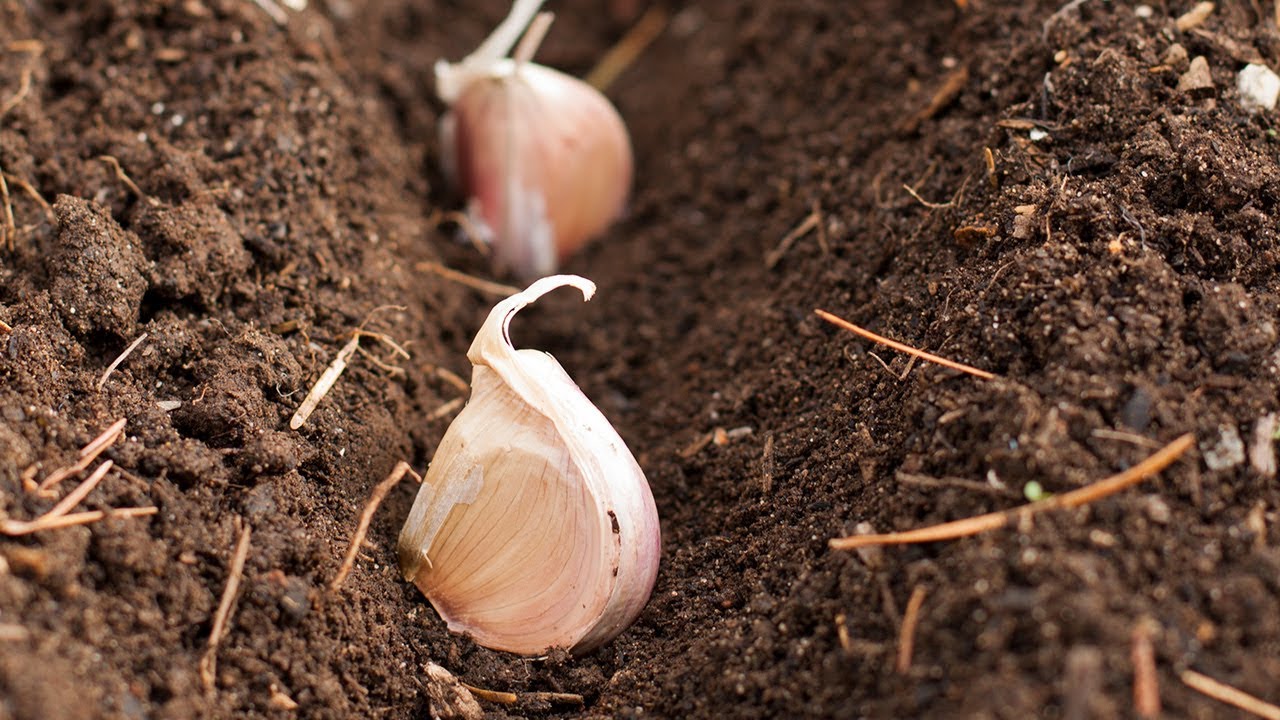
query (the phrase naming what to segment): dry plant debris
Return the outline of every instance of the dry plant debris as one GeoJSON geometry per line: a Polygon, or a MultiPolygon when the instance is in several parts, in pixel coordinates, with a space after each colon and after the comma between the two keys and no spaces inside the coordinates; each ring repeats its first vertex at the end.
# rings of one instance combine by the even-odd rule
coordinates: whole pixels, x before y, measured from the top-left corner
{"type": "Polygon", "coordinates": [[[490,702],[506,705],[513,705],[523,702],[544,702],[559,705],[575,705],[580,707],[584,706],[584,699],[581,695],[573,693],[547,692],[536,691],[532,692],[517,693],[489,690],[473,686],[466,683],[460,683],[477,698],[490,702]]]}
{"type": "Polygon", "coordinates": [[[108,460],[103,463],[84,481],[50,510],[33,520],[24,521],[7,518],[0,519],[0,534],[12,537],[26,535],[41,531],[86,524],[110,517],[135,517],[151,515],[159,511],[156,507],[140,507],[70,513],[71,509],[81,502],[104,477],[114,464],[108,460]]]}
{"type": "Polygon", "coordinates": [[[779,242],[776,248],[766,255],[765,262],[766,269],[774,269],[797,240],[814,230],[818,229],[818,238],[820,246],[825,254],[829,252],[825,229],[823,225],[823,215],[820,208],[816,204],[811,212],[779,242]]]}
{"type": "Polygon", "coordinates": [[[0,204],[3,210],[3,217],[0,217],[0,244],[11,252],[15,249],[16,228],[10,195],[4,172],[0,167],[0,204]]]}
{"type": "Polygon", "coordinates": [[[115,442],[123,433],[126,423],[126,418],[120,418],[80,450],[77,462],[72,465],[56,470],[48,476],[37,486],[27,489],[46,497],[50,496],[52,488],[67,478],[83,471],[96,460],[98,456],[115,442]]]}
{"type": "Polygon", "coordinates": [[[927,593],[926,588],[922,585],[917,585],[913,590],[906,607],[902,621],[896,666],[897,673],[905,675],[909,673],[914,650],[916,631],[918,624],[920,611],[927,593]]]}
{"type": "Polygon", "coordinates": [[[1189,433],[1179,437],[1140,463],[1120,473],[1075,490],[1008,510],[1000,511],[914,530],[883,534],[855,535],[829,540],[829,547],[844,550],[872,546],[934,542],[969,536],[1006,526],[1014,519],[1029,517],[1044,511],[1077,507],[1110,496],[1155,474],[1172,464],[1194,445],[1194,436],[1189,433]]]}
{"type": "MultiPolygon", "coordinates": [[[[359,328],[351,331],[352,338],[343,346],[312,387],[290,420],[290,429],[297,430],[304,425],[316,408],[336,383],[348,365],[351,357],[360,349],[359,342],[362,337],[370,337],[387,345],[397,355],[405,359],[410,359],[409,353],[388,335],[363,329],[373,315],[381,310],[390,309],[405,310],[400,306],[382,306],[371,311],[359,328]]],[[[362,353],[379,367],[393,374],[404,374],[403,369],[383,362],[366,353],[362,353]]]]}
{"type": "Polygon", "coordinates": [[[1143,617],[1135,624],[1132,634],[1132,643],[1131,658],[1134,668],[1133,697],[1134,711],[1138,717],[1149,720],[1159,717],[1161,710],[1158,678],[1152,636],[1155,630],[1155,623],[1152,619],[1143,617]]]}
{"type": "Polygon", "coordinates": [[[97,384],[97,389],[100,393],[110,377],[114,372],[134,350],[146,340],[148,336],[148,332],[144,332],[136,339],[118,356],[113,361],[104,371],[97,384]]]}
{"type": "Polygon", "coordinates": [[[992,380],[996,377],[993,373],[975,368],[971,366],[934,355],[879,335],[823,310],[818,309],[814,312],[824,320],[872,341],[926,361],[963,372],[984,379],[992,380]]]}
{"type": "Polygon", "coordinates": [[[1275,705],[1207,676],[1192,670],[1185,670],[1179,675],[1182,682],[1193,689],[1205,695],[1268,720],[1280,720],[1280,706],[1275,705]]]}
{"type": "Polygon", "coordinates": [[[217,651],[219,645],[229,630],[228,623],[243,574],[244,565],[247,557],[252,530],[251,526],[240,518],[236,518],[236,525],[240,532],[228,573],[228,579],[213,619],[212,627],[206,650],[199,663],[199,671],[203,688],[209,693],[213,690],[216,677],[217,651]]]}
{"type": "Polygon", "coordinates": [[[339,569],[329,587],[330,592],[337,593],[353,568],[357,555],[366,535],[373,516],[386,495],[407,474],[411,475],[421,484],[421,478],[405,461],[400,461],[386,478],[374,488],[361,516],[339,569]]]}
{"type": "Polygon", "coordinates": [[[458,283],[483,293],[500,297],[506,297],[521,292],[517,287],[478,278],[447,267],[437,262],[425,261],[416,264],[415,269],[424,272],[429,272],[447,280],[458,283]]]}
{"type": "Polygon", "coordinates": [[[601,91],[606,90],[640,55],[666,29],[669,19],[669,13],[662,4],[653,4],[620,41],[611,48],[585,78],[586,82],[601,91]]]}

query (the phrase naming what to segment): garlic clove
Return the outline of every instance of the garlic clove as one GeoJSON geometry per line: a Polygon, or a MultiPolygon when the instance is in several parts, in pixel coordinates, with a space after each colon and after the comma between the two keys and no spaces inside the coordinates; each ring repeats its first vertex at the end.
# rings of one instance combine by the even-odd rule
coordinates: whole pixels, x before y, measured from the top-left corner
{"type": "Polygon", "coordinates": [[[609,100],[589,84],[553,69],[527,61],[504,57],[539,7],[541,0],[520,0],[505,21],[477,51],[457,64],[436,63],[437,93],[451,108],[439,125],[445,168],[468,198],[468,215],[484,239],[492,244],[494,264],[500,272],[510,271],[525,278],[549,274],[584,244],[607,228],[624,208],[633,173],[632,149],[624,122],[609,100]]]}
{"type": "Polygon", "coordinates": [[[539,654],[557,646],[584,654],[613,638],[634,620],[647,601],[655,581],[660,550],[660,530],[653,498],[644,475],[618,434],[551,356],[536,350],[516,350],[509,341],[509,322],[519,310],[552,289],[571,284],[590,299],[595,285],[577,276],[546,277],[495,306],[467,354],[473,365],[472,398],[445,433],[400,536],[398,550],[402,572],[421,589],[453,631],[469,633],[480,645],[522,654],[539,654]]]}

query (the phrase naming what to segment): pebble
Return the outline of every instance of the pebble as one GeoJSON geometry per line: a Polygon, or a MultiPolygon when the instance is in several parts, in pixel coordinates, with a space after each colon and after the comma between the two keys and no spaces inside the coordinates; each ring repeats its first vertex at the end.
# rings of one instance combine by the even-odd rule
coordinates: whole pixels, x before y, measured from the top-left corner
{"type": "Polygon", "coordinates": [[[1267,66],[1252,63],[1245,66],[1239,73],[1237,79],[1237,87],[1240,103],[1247,110],[1254,112],[1271,111],[1276,109],[1277,101],[1280,96],[1280,77],[1267,66]]]}
{"type": "Polygon", "coordinates": [[[1245,462],[1245,447],[1237,429],[1234,425],[1219,425],[1219,437],[1216,443],[1211,447],[1202,446],[1203,458],[1207,467],[1214,471],[1228,469],[1245,462]]]}
{"type": "Polygon", "coordinates": [[[1202,56],[1196,56],[1191,62],[1186,72],[1181,75],[1178,81],[1177,90],[1195,97],[1211,97],[1214,93],[1214,85],[1206,58],[1202,56]]]}

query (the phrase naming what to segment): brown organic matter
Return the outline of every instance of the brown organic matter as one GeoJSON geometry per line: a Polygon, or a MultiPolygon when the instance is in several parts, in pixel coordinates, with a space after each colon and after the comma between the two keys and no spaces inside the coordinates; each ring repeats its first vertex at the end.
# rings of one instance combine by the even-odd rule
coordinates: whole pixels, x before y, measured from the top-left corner
{"type": "MultiPolygon", "coordinates": [[[[1280,149],[1275,116],[1242,110],[1233,90],[1242,57],[1280,67],[1280,41],[1268,3],[1223,3],[1186,33],[1174,24],[1195,2],[1135,3],[990,0],[665,1],[666,27],[608,89],[631,130],[638,166],[627,217],[566,265],[600,285],[592,304],[554,295],[513,327],[517,344],[551,350],[632,447],[653,488],[663,525],[664,557],[653,598],[635,625],[594,655],[512,658],[453,635],[395,566],[395,539],[417,489],[405,481],[386,494],[339,594],[326,593],[373,490],[401,459],[424,469],[447,425],[469,342],[495,298],[421,265],[506,284],[444,214],[461,207],[440,173],[431,64],[467,54],[507,11],[506,0],[313,0],[279,24],[254,0],[88,0],[0,3],[0,163],[8,190],[0,258],[0,509],[9,519],[39,518],[85,477],[68,478],[47,498],[26,488],[78,460],[80,449],[122,417],[127,428],[93,465],[113,463],[73,512],[156,506],[159,512],[0,538],[0,718],[426,717],[433,712],[475,715],[461,683],[516,696],[514,704],[478,701],[491,717],[1134,717],[1133,628],[1150,627],[1141,674],[1165,717],[1234,718],[1240,712],[1179,680],[1202,675],[1273,705],[1280,703],[1280,555],[1274,434],[1259,431],[1280,408],[1280,149]],[[829,538],[900,531],[1016,507],[1030,479],[1057,496],[1129,468],[1186,432],[1195,445],[1159,476],[1107,498],[944,543],[831,551],[829,538]],[[996,375],[984,382],[874,346],[814,316],[814,308],[996,375]],[[288,421],[318,377],[376,308],[366,327],[409,351],[408,361],[382,342],[365,342],[299,431],[288,421]],[[207,693],[199,673],[238,540],[236,517],[254,529],[207,693]],[[894,671],[907,603],[915,587],[929,589],[912,622],[910,666],[894,671]],[[1188,59],[1203,58],[1208,77],[1179,92],[1188,59]],[[97,389],[106,368],[144,332],[147,336],[97,389]],[[781,243],[816,215],[817,226],[781,243]]],[[[561,0],[538,61],[583,76],[652,4],[561,0]]]]}

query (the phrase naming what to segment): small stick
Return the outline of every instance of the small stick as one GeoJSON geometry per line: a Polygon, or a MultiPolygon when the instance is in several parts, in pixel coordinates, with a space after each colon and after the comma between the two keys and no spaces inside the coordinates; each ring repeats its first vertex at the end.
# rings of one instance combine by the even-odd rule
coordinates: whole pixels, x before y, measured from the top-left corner
{"type": "Polygon", "coordinates": [[[128,190],[141,199],[146,199],[150,201],[155,205],[156,201],[145,194],[124,171],[118,159],[110,155],[102,155],[97,158],[112,167],[117,178],[128,190]]]}
{"type": "Polygon", "coordinates": [[[1131,657],[1134,667],[1133,696],[1134,710],[1137,716],[1146,720],[1153,720],[1159,717],[1161,710],[1158,679],[1152,637],[1154,621],[1148,618],[1142,618],[1135,625],[1131,635],[1132,642],[1131,657]]]}
{"type": "Polygon", "coordinates": [[[870,340],[929,362],[953,369],[984,379],[993,379],[997,377],[992,373],[934,355],[873,333],[837,316],[820,309],[815,309],[816,314],[824,320],[870,340]]]}
{"type": "Polygon", "coordinates": [[[140,344],[146,340],[148,336],[148,332],[143,332],[140,336],[129,345],[106,369],[100,378],[97,385],[97,390],[101,392],[109,378],[120,365],[140,344]]]}
{"type": "Polygon", "coordinates": [[[41,207],[47,219],[51,224],[57,221],[51,206],[37,190],[26,180],[18,176],[8,173],[3,173],[3,179],[8,183],[17,187],[25,193],[35,202],[41,207]]]}
{"type": "Polygon", "coordinates": [[[1124,471],[1079,489],[1007,510],[990,513],[909,531],[872,535],[856,535],[828,540],[829,548],[841,550],[870,546],[925,543],[966,537],[1006,526],[1013,518],[1028,517],[1040,512],[1080,506],[1110,496],[1163,470],[1184,454],[1194,444],[1194,435],[1187,432],[1138,464],[1124,471]]]}
{"type": "Polygon", "coordinates": [[[522,701],[539,701],[557,704],[585,705],[584,699],[581,695],[573,693],[548,692],[538,691],[521,693],[519,694],[508,692],[490,690],[473,686],[464,682],[458,682],[476,697],[482,700],[507,705],[513,705],[522,701]]]}
{"type": "Polygon", "coordinates": [[[7,323],[0,319],[0,333],[8,334],[12,332],[13,328],[7,323]]]}
{"type": "Polygon", "coordinates": [[[106,460],[85,480],[50,510],[40,517],[50,519],[60,517],[66,514],[88,495],[105,476],[112,466],[114,461],[106,460]]]}
{"type": "Polygon", "coordinates": [[[361,516],[339,569],[329,587],[330,593],[337,593],[353,568],[356,557],[366,535],[373,516],[382,501],[390,490],[407,474],[411,474],[421,483],[421,477],[414,472],[408,463],[400,460],[386,478],[374,488],[361,516]]]}
{"type": "Polygon", "coordinates": [[[409,353],[389,336],[383,333],[359,329],[353,332],[358,336],[373,338],[385,344],[392,349],[394,353],[399,355],[406,359],[412,358],[409,353]]]}
{"type": "Polygon", "coordinates": [[[428,420],[435,420],[447,416],[465,404],[465,398],[455,398],[443,404],[428,415],[428,420]]]}
{"type": "Polygon", "coordinates": [[[815,208],[803,221],[784,236],[775,249],[766,255],[765,262],[766,269],[773,269],[797,240],[816,228],[820,225],[822,217],[820,212],[815,208]]]}
{"type": "Polygon", "coordinates": [[[896,666],[897,673],[905,675],[909,672],[913,654],[915,634],[919,618],[919,613],[927,592],[923,585],[917,585],[913,590],[906,607],[902,622],[896,666]]]}
{"type": "Polygon", "coordinates": [[[1268,720],[1280,720],[1280,707],[1225,684],[1192,670],[1185,670],[1179,675],[1182,682],[1193,689],[1209,697],[1231,705],[1268,720]]]}
{"type": "Polygon", "coordinates": [[[10,195],[4,172],[0,171],[0,202],[3,206],[3,224],[0,228],[0,240],[11,253],[15,249],[16,228],[10,195]]]}
{"type": "Polygon", "coordinates": [[[583,696],[573,693],[535,691],[522,693],[518,696],[521,700],[546,702],[554,704],[583,706],[585,703],[583,696]]]}
{"type": "Polygon", "coordinates": [[[772,491],[775,472],[774,443],[774,435],[770,433],[766,436],[762,451],[762,478],[761,482],[762,490],[766,495],[772,491]]]}
{"type": "Polygon", "coordinates": [[[244,565],[247,557],[252,527],[237,517],[236,524],[241,530],[228,573],[228,579],[218,607],[213,619],[213,624],[206,651],[199,664],[199,671],[202,683],[206,692],[212,691],[216,674],[217,648],[227,631],[227,624],[243,573],[244,565]]]}
{"type": "Polygon", "coordinates": [[[962,66],[948,74],[931,98],[927,106],[905,120],[899,127],[900,132],[907,134],[913,133],[926,121],[932,118],[953,102],[962,92],[969,79],[969,72],[967,68],[962,66]]]}
{"type": "Polygon", "coordinates": [[[483,293],[502,297],[506,297],[520,292],[519,288],[478,278],[447,267],[439,263],[428,261],[416,263],[415,268],[420,271],[430,272],[447,280],[453,281],[483,293]]]}
{"type": "Polygon", "coordinates": [[[42,531],[87,524],[108,518],[128,518],[155,515],[159,508],[152,506],[144,507],[118,508],[105,511],[99,510],[73,513],[51,518],[43,516],[32,521],[0,520],[0,533],[9,536],[20,536],[42,531]]]}
{"type": "Polygon", "coordinates": [[[126,424],[126,418],[121,418],[114,423],[83,448],[79,454],[80,459],[74,464],[60,469],[53,472],[35,488],[37,494],[46,495],[51,488],[67,478],[88,468],[104,450],[115,442],[122,434],[126,424]]]}
{"type": "Polygon", "coordinates": [[[304,424],[333,386],[346,368],[351,356],[355,353],[359,343],[360,334],[355,334],[348,343],[342,347],[331,363],[317,380],[308,393],[291,419],[289,427],[293,430],[297,430],[304,424]]]}
{"type": "Polygon", "coordinates": [[[460,681],[460,685],[469,691],[479,699],[500,704],[511,705],[515,704],[519,699],[517,695],[513,693],[490,690],[477,687],[471,685],[460,681]]]}
{"type": "Polygon", "coordinates": [[[953,201],[949,201],[944,203],[935,203],[924,200],[913,187],[904,183],[902,187],[915,199],[925,207],[931,209],[944,209],[952,206],[953,201]]]}
{"type": "Polygon", "coordinates": [[[33,73],[32,68],[28,66],[22,70],[19,83],[19,88],[13,97],[0,106],[0,117],[1,119],[21,103],[29,93],[31,86],[33,73]]]}
{"type": "Polygon", "coordinates": [[[466,380],[446,368],[439,366],[433,365],[429,367],[429,372],[438,378],[457,389],[463,393],[469,393],[470,387],[466,380]]]}
{"type": "Polygon", "coordinates": [[[621,74],[634,63],[639,56],[665,29],[670,17],[661,4],[653,4],[617,44],[611,48],[585,78],[586,82],[602,92],[612,85],[621,74]]]}
{"type": "Polygon", "coordinates": [[[997,486],[986,482],[950,477],[938,478],[900,471],[895,474],[895,480],[901,484],[924,487],[941,488],[962,488],[969,491],[998,496],[1013,498],[1021,498],[1022,494],[1009,488],[997,486]]]}
{"type": "Polygon", "coordinates": [[[403,368],[384,362],[362,347],[357,347],[357,351],[376,366],[391,375],[396,376],[403,376],[407,373],[403,368]]]}

